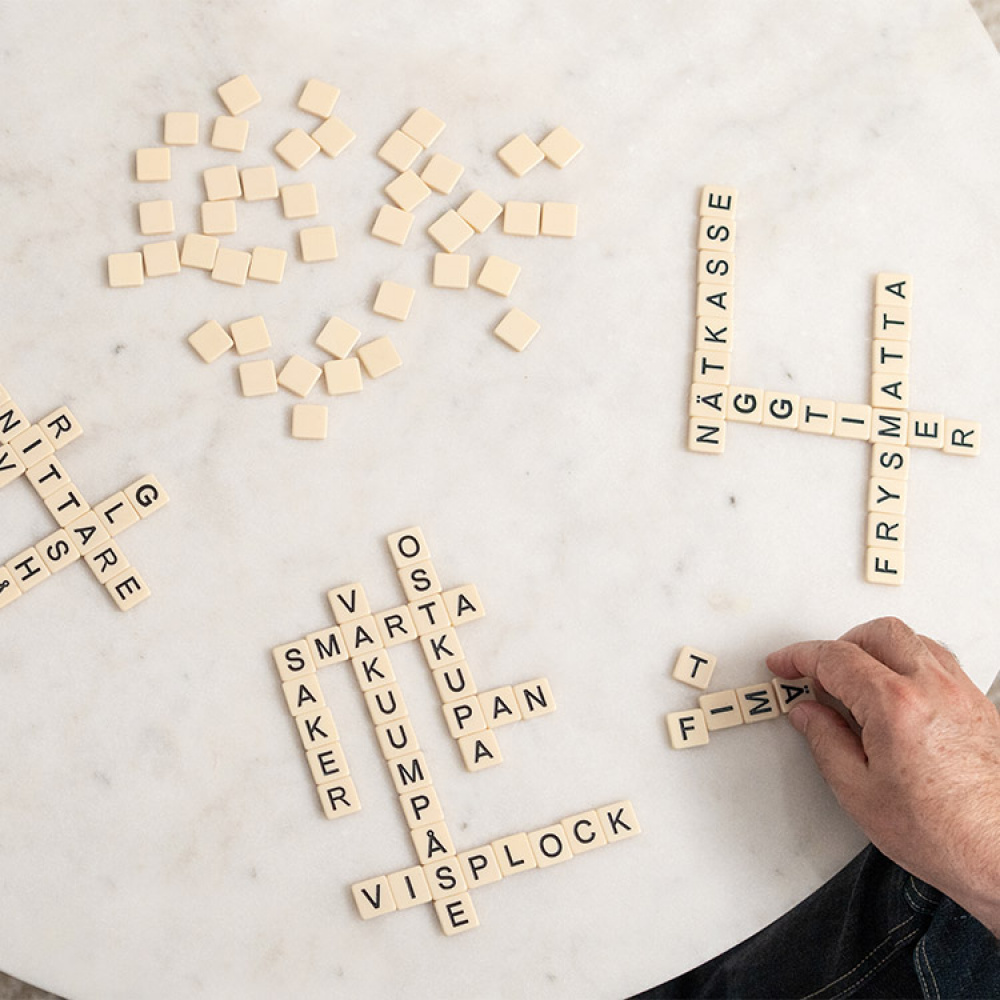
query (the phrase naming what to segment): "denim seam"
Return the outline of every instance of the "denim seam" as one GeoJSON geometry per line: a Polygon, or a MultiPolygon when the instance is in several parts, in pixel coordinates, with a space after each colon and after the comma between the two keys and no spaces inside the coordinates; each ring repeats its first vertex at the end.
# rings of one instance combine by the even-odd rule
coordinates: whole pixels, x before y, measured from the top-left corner
{"type": "Polygon", "coordinates": [[[924,997],[931,997],[940,1000],[942,995],[926,951],[926,940],[922,940],[915,948],[915,967],[924,997]],[[925,978],[923,967],[926,967],[926,971],[931,981],[930,987],[925,978]]]}
{"type": "Polygon", "coordinates": [[[909,888],[911,890],[925,902],[934,906],[938,905],[939,900],[925,894],[920,887],[920,883],[912,876],[910,876],[909,883],[910,883],[909,888]]]}
{"type": "Polygon", "coordinates": [[[891,951],[874,966],[868,970],[862,977],[854,982],[846,989],[830,998],[830,1000],[838,1000],[848,996],[867,982],[884,965],[898,955],[900,948],[920,933],[920,928],[915,928],[905,936],[897,941],[891,951]]]}
{"type": "Polygon", "coordinates": [[[806,996],[802,1000],[809,1000],[814,997],[818,997],[822,992],[829,989],[855,973],[859,969],[880,949],[889,942],[893,934],[916,919],[916,914],[912,914],[888,931],[884,939],[880,942],[852,968],[814,992],[806,996]]]}

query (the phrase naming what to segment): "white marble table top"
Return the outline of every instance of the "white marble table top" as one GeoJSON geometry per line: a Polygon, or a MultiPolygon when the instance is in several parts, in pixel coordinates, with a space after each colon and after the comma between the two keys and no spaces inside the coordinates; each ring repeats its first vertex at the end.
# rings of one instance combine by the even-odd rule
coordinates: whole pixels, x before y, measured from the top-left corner
{"type": "MultiPolygon", "coordinates": [[[[960,0],[574,3],[235,3],[87,3],[2,3],[0,380],[32,418],[68,403],[86,428],[65,459],[87,497],[100,499],[148,471],[160,477],[172,502],[122,542],[155,594],[132,613],[118,614],[83,567],[70,567],[0,615],[0,968],[69,997],[618,997],[682,971],[755,931],[828,878],[863,842],[819,778],[800,738],[784,723],[745,727],[688,754],[667,749],[662,716],[696,698],[668,675],[679,646],[690,643],[718,653],[718,688],[765,678],[764,654],[791,639],[835,635],[859,620],[894,613],[950,643],[983,687],[995,673],[999,472],[996,314],[1000,61],[973,13],[960,0]],[[481,928],[447,940],[428,907],[362,923],[346,886],[414,863],[390,784],[349,669],[322,675],[365,807],[354,817],[324,821],[277,683],[269,648],[327,624],[326,589],[360,579],[380,608],[400,601],[383,537],[412,523],[424,527],[444,584],[477,583],[489,613],[462,633],[480,688],[548,676],[560,709],[550,717],[501,731],[504,766],[472,776],[462,769],[419,655],[400,654],[397,668],[461,850],[627,797],[645,829],[642,837],[475,893],[481,928]],[[739,188],[737,382],[847,401],[866,401],[872,275],[899,270],[914,275],[913,408],[982,420],[987,441],[977,461],[917,453],[910,482],[906,586],[865,585],[860,573],[868,449],[862,444],[733,426],[724,457],[693,456],[683,449],[692,336],[697,193],[706,181],[739,188]],[[284,284],[228,289],[193,271],[124,291],[105,286],[105,255],[140,247],[134,203],[173,197],[181,233],[195,229],[200,169],[220,162],[273,163],[272,142],[307,119],[293,104],[310,76],[343,88],[337,112],[359,135],[348,152],[279,177],[314,181],[341,248],[335,264],[306,266],[291,258],[284,284]],[[449,123],[437,147],[468,168],[448,206],[478,186],[503,199],[578,201],[581,233],[574,242],[486,235],[469,244],[474,266],[492,252],[524,266],[512,300],[543,324],[535,341],[518,356],[489,334],[506,306],[484,292],[429,288],[431,202],[402,250],[367,235],[391,172],[373,156],[383,138],[420,104],[449,123]],[[355,398],[333,399],[326,443],[295,442],[286,433],[291,396],[240,399],[231,357],[203,366],[183,340],[198,324],[262,313],[268,319],[278,360],[297,352],[316,360],[313,336],[331,313],[396,340],[405,365],[355,398]],[[222,114],[214,87],[247,72],[263,94],[244,155],[178,148],[169,185],[139,185],[130,178],[133,150],[158,143],[165,110],[222,114]],[[544,165],[517,181],[496,161],[495,150],[519,131],[536,137],[563,123],[587,145],[565,172],[544,165]],[[417,287],[412,316],[401,326],[370,314],[371,295],[382,277],[417,287]]],[[[14,482],[0,493],[0,548],[5,559],[53,529],[27,484],[14,482]]],[[[272,205],[243,207],[235,246],[293,245],[295,228],[272,205]]]]}

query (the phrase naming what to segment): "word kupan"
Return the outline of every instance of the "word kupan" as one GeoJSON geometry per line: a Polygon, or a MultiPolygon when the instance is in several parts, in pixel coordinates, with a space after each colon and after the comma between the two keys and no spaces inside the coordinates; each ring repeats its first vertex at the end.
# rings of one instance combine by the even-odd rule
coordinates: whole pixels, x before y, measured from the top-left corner
{"type": "MultiPolygon", "coordinates": [[[[797,702],[816,700],[811,682],[804,678],[796,680],[775,678],[735,689],[722,690],[700,695],[698,708],[668,713],[665,721],[671,745],[674,749],[683,749],[708,744],[710,732],[781,717],[797,702]]],[[[703,690],[708,687],[717,662],[717,656],[686,645],[679,653],[673,672],[674,678],[690,686],[703,690]]]]}
{"type": "Polygon", "coordinates": [[[975,456],[980,452],[981,425],[973,421],[910,409],[909,396],[912,278],[906,274],[878,273],[875,282],[870,403],[849,403],[731,385],[735,283],[735,213],[737,192],[731,188],[708,186],[702,190],[698,238],[695,354],[689,402],[688,450],[718,455],[724,451],[727,423],[748,423],[870,443],[871,457],[864,576],[869,582],[896,585],[903,584],[906,493],[912,448],[937,449],[948,455],[975,456]]]}
{"type": "Polygon", "coordinates": [[[317,668],[350,659],[417,854],[418,865],[353,885],[355,903],[364,918],[433,901],[444,933],[453,934],[479,925],[468,890],[535,867],[543,867],[640,832],[630,803],[620,802],[537,831],[518,834],[458,855],[390,658],[390,647],[418,641],[440,696],[445,723],[469,771],[481,771],[503,762],[495,730],[505,725],[547,714],[556,709],[550,686],[545,677],[479,693],[458,639],[457,628],[486,615],[477,590],[472,584],[443,590],[421,530],[415,527],[388,536],[389,548],[407,603],[374,613],[360,582],[335,588],[327,594],[336,624],[272,649],[287,705],[294,718],[325,816],[332,819],[357,813],[361,807],[336,724],[318,681],[317,668]]]}
{"type": "Polygon", "coordinates": [[[22,476],[26,478],[60,528],[0,565],[0,609],[81,558],[121,611],[132,609],[151,595],[143,577],[134,569],[114,539],[126,529],[160,509],[169,499],[153,475],[145,476],[91,508],[55,454],[82,434],[82,427],[67,407],[61,407],[32,425],[6,391],[0,385],[0,489],[22,476]]]}

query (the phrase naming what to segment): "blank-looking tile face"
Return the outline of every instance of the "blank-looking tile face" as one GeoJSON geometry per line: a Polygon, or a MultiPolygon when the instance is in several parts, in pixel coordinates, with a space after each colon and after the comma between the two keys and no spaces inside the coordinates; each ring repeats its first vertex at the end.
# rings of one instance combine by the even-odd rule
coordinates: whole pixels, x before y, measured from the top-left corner
{"type": "Polygon", "coordinates": [[[577,236],[578,218],[578,205],[569,203],[543,202],[542,207],[540,229],[541,235],[565,238],[571,238],[577,236]]]}
{"type": "Polygon", "coordinates": [[[391,205],[384,205],[379,209],[371,230],[372,235],[381,240],[397,245],[403,245],[407,239],[415,217],[408,212],[391,205]]]}
{"type": "Polygon", "coordinates": [[[236,199],[242,197],[242,190],[239,172],[235,165],[225,165],[209,168],[203,171],[203,180],[207,200],[211,202],[236,199]]]}
{"type": "Polygon", "coordinates": [[[415,140],[401,131],[397,130],[390,135],[377,152],[377,157],[400,172],[407,170],[422,151],[422,146],[415,140]]]}
{"type": "Polygon", "coordinates": [[[254,397],[276,393],[278,389],[274,364],[269,358],[257,361],[240,363],[238,370],[242,394],[246,397],[254,397]]]}
{"type": "Polygon", "coordinates": [[[418,108],[409,116],[399,130],[418,142],[422,147],[427,148],[437,139],[445,127],[444,121],[426,108],[418,108]]]}
{"type": "Polygon", "coordinates": [[[244,200],[248,202],[255,202],[277,198],[279,192],[275,168],[268,166],[244,168],[240,174],[244,200]]]}
{"type": "Polygon", "coordinates": [[[356,344],[360,337],[360,331],[356,328],[339,317],[334,316],[328,320],[316,338],[316,345],[336,359],[343,359],[347,357],[356,344]]]}
{"type": "Polygon", "coordinates": [[[515,307],[506,314],[494,330],[495,335],[516,351],[523,351],[533,339],[540,328],[540,324],[521,310],[515,307]]]}
{"type": "Polygon", "coordinates": [[[229,326],[237,355],[243,356],[265,350],[272,345],[264,318],[258,315],[235,321],[229,326]]]}
{"type": "Polygon", "coordinates": [[[300,109],[324,119],[329,118],[340,95],[340,89],[326,82],[314,78],[307,81],[299,98],[297,105],[300,109]]]}
{"type": "Polygon", "coordinates": [[[318,200],[316,188],[313,183],[306,182],[298,184],[281,186],[280,193],[284,218],[293,219],[312,217],[318,214],[318,200]]]}
{"type": "Polygon", "coordinates": [[[207,201],[202,203],[200,211],[202,233],[206,235],[229,235],[237,231],[237,217],[235,200],[224,200],[216,202],[207,201]]]}
{"type": "Polygon", "coordinates": [[[385,192],[403,212],[410,212],[431,194],[431,189],[411,170],[406,170],[385,186],[385,192]]]}
{"type": "Polygon", "coordinates": [[[180,270],[180,262],[177,244],[175,240],[168,240],[144,245],[142,249],[144,265],[147,277],[156,277],[177,274],[180,270]]]}
{"type": "Polygon", "coordinates": [[[372,378],[378,378],[394,370],[402,365],[402,360],[391,340],[387,337],[382,337],[369,342],[358,348],[357,354],[368,376],[372,378]]]}
{"type": "Polygon", "coordinates": [[[199,115],[195,112],[169,112],[164,115],[163,132],[163,139],[164,145],[192,146],[198,144],[199,115]]]}
{"type": "Polygon", "coordinates": [[[298,355],[292,355],[282,368],[277,380],[279,385],[296,395],[303,398],[308,395],[322,374],[322,369],[298,355]]]}
{"type": "Polygon", "coordinates": [[[169,181],[171,177],[171,164],[170,147],[153,147],[149,148],[137,149],[135,157],[135,168],[136,180],[142,182],[162,182],[169,181]]]}
{"type": "Polygon", "coordinates": [[[583,144],[564,126],[558,126],[541,140],[538,146],[546,159],[559,169],[563,168],[576,157],[583,148],[583,144]]]}
{"type": "Polygon", "coordinates": [[[299,232],[300,251],[303,260],[307,262],[319,262],[337,259],[337,249],[335,233],[332,226],[321,226],[304,229],[299,232]]]}
{"type": "Polygon", "coordinates": [[[357,358],[347,358],[340,360],[332,360],[325,363],[323,368],[326,390],[329,395],[337,395],[354,393],[362,390],[363,386],[360,363],[357,358]]]}
{"type": "Polygon", "coordinates": [[[107,259],[108,281],[111,288],[143,286],[144,280],[143,255],[139,252],[111,253],[107,259]]]}
{"type": "MultiPolygon", "coordinates": [[[[185,236],[181,249],[180,262],[182,267],[190,267],[210,271],[214,268],[220,241],[216,237],[195,233],[190,233],[185,236]]],[[[226,204],[224,203],[209,203],[213,204],[226,204]]]]}
{"type": "Polygon", "coordinates": [[[140,232],[144,235],[160,235],[172,233],[175,227],[173,205],[171,200],[158,200],[154,201],[140,202],[138,206],[139,224],[140,232]]]}
{"type": "Polygon", "coordinates": [[[407,319],[415,294],[415,289],[390,281],[384,281],[380,284],[372,309],[377,314],[401,321],[407,319]]]}
{"type": "Polygon", "coordinates": [[[540,163],[544,158],[544,152],[526,135],[522,133],[512,139],[497,151],[497,156],[515,176],[521,177],[540,163]]]}
{"type": "Polygon", "coordinates": [[[210,143],[213,148],[241,153],[245,148],[249,131],[249,123],[246,119],[230,116],[220,116],[215,119],[210,143]]]}
{"type": "Polygon", "coordinates": [[[328,411],[326,406],[311,404],[296,404],[292,409],[291,437],[301,440],[325,440],[328,432],[328,411]]]}
{"type": "Polygon", "coordinates": [[[507,201],[504,206],[503,225],[503,232],[508,235],[527,236],[538,236],[540,229],[541,203],[532,202],[507,201]]]}
{"type": "Polygon", "coordinates": [[[481,233],[487,230],[503,211],[503,206],[490,197],[481,190],[477,190],[468,196],[457,209],[457,214],[477,232],[481,233]]]}
{"type": "Polygon", "coordinates": [[[356,135],[345,123],[335,116],[331,116],[312,132],[311,136],[325,154],[333,159],[337,156],[352,143],[356,135]]]}
{"type": "Polygon", "coordinates": [[[450,194],[464,171],[464,167],[448,157],[441,154],[436,154],[429,158],[420,175],[420,179],[429,187],[442,194],[450,194]]]}
{"type": "Polygon", "coordinates": [[[261,96],[248,76],[244,74],[231,79],[217,88],[217,93],[231,115],[240,115],[261,103],[261,96]]]}
{"type": "Polygon", "coordinates": [[[434,255],[433,265],[432,282],[435,287],[453,289],[465,289],[469,287],[469,272],[470,260],[469,256],[460,254],[438,253],[434,255]]]}
{"type": "Polygon", "coordinates": [[[475,230],[454,210],[449,210],[428,227],[427,232],[436,243],[444,250],[450,253],[455,251],[474,235],[475,230]]]}
{"type": "Polygon", "coordinates": [[[477,279],[478,286],[501,296],[507,297],[512,290],[521,270],[520,266],[510,261],[492,254],[486,259],[477,279]]]}
{"type": "Polygon", "coordinates": [[[249,279],[277,284],[282,281],[287,258],[287,252],[281,249],[265,247],[255,247],[252,253],[248,275],[249,279]]]}
{"type": "Polygon", "coordinates": [[[298,128],[293,128],[274,146],[274,151],[285,163],[293,169],[298,170],[307,164],[320,150],[320,146],[308,133],[298,128]]]}

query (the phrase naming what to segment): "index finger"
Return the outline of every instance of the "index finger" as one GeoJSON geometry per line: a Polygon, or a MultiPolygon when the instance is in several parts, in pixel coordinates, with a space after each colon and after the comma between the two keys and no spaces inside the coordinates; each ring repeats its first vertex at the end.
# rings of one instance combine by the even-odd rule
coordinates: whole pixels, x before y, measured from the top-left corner
{"type": "Polygon", "coordinates": [[[871,711],[870,700],[893,675],[885,666],[856,644],[842,640],[815,640],[796,643],[771,653],[766,659],[769,669],[779,676],[787,678],[808,677],[817,680],[824,689],[843,703],[863,727],[871,711]]]}

